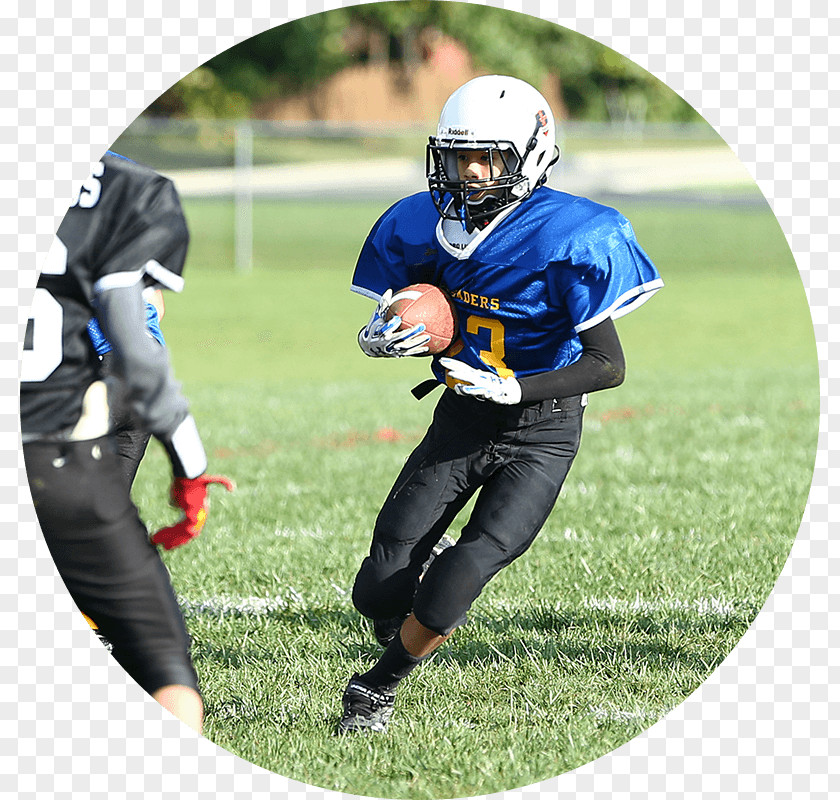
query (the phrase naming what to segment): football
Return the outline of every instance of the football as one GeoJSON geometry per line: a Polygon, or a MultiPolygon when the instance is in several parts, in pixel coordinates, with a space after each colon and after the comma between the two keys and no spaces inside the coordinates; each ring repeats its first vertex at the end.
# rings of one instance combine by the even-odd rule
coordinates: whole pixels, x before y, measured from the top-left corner
{"type": "Polygon", "coordinates": [[[394,293],[386,316],[387,320],[396,315],[402,320],[399,330],[405,330],[421,323],[425,324],[426,331],[431,337],[428,346],[428,355],[440,354],[448,348],[457,334],[458,328],[456,313],[452,301],[444,291],[431,284],[417,283],[404,288],[394,293]]]}

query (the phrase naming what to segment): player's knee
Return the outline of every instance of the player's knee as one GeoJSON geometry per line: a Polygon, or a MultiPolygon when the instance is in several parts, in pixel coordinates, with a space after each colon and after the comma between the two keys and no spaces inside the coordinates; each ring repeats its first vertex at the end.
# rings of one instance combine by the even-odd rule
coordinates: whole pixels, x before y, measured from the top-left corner
{"type": "Polygon", "coordinates": [[[400,569],[393,562],[386,560],[376,560],[368,556],[364,561],[355,579],[352,594],[353,604],[360,614],[371,619],[387,619],[407,612],[410,608],[416,582],[407,569],[400,569]]]}
{"type": "Polygon", "coordinates": [[[423,579],[414,601],[414,613],[419,622],[431,630],[442,635],[447,635],[458,626],[465,623],[467,611],[478,596],[486,583],[479,565],[473,558],[470,552],[456,546],[441,553],[433,563],[423,579]]]}
{"type": "Polygon", "coordinates": [[[363,616],[370,617],[376,605],[377,587],[376,571],[370,558],[368,556],[363,562],[359,571],[356,576],[352,591],[352,601],[354,606],[363,616]]]}

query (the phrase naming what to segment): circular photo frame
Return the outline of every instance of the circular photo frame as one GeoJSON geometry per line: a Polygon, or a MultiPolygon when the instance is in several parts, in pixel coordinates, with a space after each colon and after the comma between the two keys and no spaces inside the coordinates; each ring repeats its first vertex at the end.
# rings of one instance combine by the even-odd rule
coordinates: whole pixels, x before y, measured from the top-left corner
{"type": "MultiPolygon", "coordinates": [[[[165,177],[174,190],[191,239],[183,259],[184,292],[167,298],[156,343],[164,345],[208,456],[206,470],[193,468],[195,449],[140,403],[141,431],[157,425],[147,451],[135,441],[131,494],[177,605],[162,613],[182,621],[203,700],[202,732],[214,744],[241,760],[296,783],[365,797],[462,797],[553,785],[685,713],[754,625],[788,561],[811,491],[820,427],[819,363],[808,299],[785,233],[751,174],[713,128],[677,94],[628,59],[586,35],[509,9],[474,4],[344,6],[269,28],[230,47],[187,74],[158,98],[112,142],[110,150],[165,177]],[[508,206],[491,211],[486,232],[462,214],[462,234],[445,233],[427,186],[437,148],[479,153],[488,161],[514,150],[520,161],[490,174],[515,175],[527,160],[528,136],[518,148],[511,115],[493,137],[441,126],[438,116],[448,99],[473,80],[504,73],[540,93],[555,119],[559,160],[508,206]],[[377,345],[374,301],[394,289],[433,276],[453,298],[464,349],[446,353],[464,367],[433,367],[425,357],[384,360],[394,342],[424,343],[387,336],[377,345]],[[430,522],[417,521],[422,510],[444,501],[433,491],[418,506],[385,502],[403,489],[413,451],[434,475],[453,468],[439,437],[472,450],[468,469],[486,471],[471,490],[478,493],[430,522]],[[523,453],[558,444],[567,452],[539,458],[539,471],[555,474],[556,505],[523,480],[493,505],[495,463],[520,469],[523,453]],[[601,386],[590,369],[570,391],[544,393],[536,376],[577,363],[581,350],[613,368],[621,355],[621,380],[601,386]],[[551,227],[553,251],[531,259],[535,220],[526,214],[513,234],[502,224],[549,195],[552,219],[588,209],[568,230],[551,227]],[[517,371],[516,352],[531,336],[568,324],[566,353],[517,371]],[[448,529],[456,545],[428,559],[378,553],[416,542],[381,532],[413,527],[424,542],[448,529]],[[365,616],[380,618],[386,606],[401,619],[398,646],[380,644],[365,616]],[[441,401],[430,433],[435,445],[422,449],[440,393],[417,404],[410,390],[430,377],[452,388],[441,401]],[[374,723],[336,737],[358,681],[352,713],[374,723]],[[469,429],[490,415],[499,439],[470,440],[469,429]],[[202,484],[207,471],[236,479],[231,495],[202,484]],[[569,455],[568,417],[582,417],[580,452],[569,455]],[[515,280],[525,270],[538,273],[542,294],[528,293],[515,280]],[[417,605],[393,601],[406,570],[417,605]],[[619,350],[587,335],[606,320],[619,350]],[[505,317],[504,297],[480,286],[521,292],[505,317]],[[508,269],[502,284],[473,276],[508,269]],[[538,331],[514,332],[516,319],[534,321],[538,331]],[[540,422],[512,410],[540,406],[540,422]],[[503,235],[494,257],[480,258],[503,235]]],[[[74,553],[58,555],[56,532],[75,534],[81,529],[66,513],[77,473],[55,494],[49,472],[68,455],[67,442],[93,442],[75,419],[59,424],[59,405],[29,415],[28,387],[43,384],[45,282],[73,260],[55,246],[39,265],[40,281],[28,304],[32,321],[22,330],[21,423],[26,458],[48,440],[53,450],[43,463],[28,460],[21,521],[35,529],[35,515],[58,565],[58,574],[38,533],[20,555],[38,564],[37,577],[57,589],[54,613],[109,685],[116,678],[118,696],[193,742],[100,652],[60,578],[75,588],[74,553]]],[[[101,334],[124,341],[122,283],[102,279],[131,272],[126,265],[96,275],[89,298],[106,319],[101,334]]],[[[145,289],[181,289],[181,269],[171,267],[174,245],[139,261],[145,289]]],[[[73,209],[98,209],[103,183],[96,167],[73,198],[73,209]]],[[[444,170],[436,186],[457,206],[458,177],[466,197],[480,178],[444,170]]],[[[69,706],[93,700],[75,677],[69,706]]],[[[88,569],[111,576],[111,559],[86,561],[88,569]]],[[[118,362],[114,380],[140,392],[118,362]]],[[[219,753],[198,739],[198,762],[219,753]]],[[[103,244],[117,239],[117,229],[100,229],[103,244]]],[[[71,405],[91,401],[85,383],[71,405]]],[[[138,196],[121,194],[121,214],[138,196]]]]}

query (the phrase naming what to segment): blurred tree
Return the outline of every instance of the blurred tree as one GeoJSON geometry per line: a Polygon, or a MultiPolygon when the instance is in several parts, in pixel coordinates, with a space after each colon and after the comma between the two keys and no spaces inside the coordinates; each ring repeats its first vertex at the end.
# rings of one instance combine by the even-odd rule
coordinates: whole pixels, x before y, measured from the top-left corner
{"type": "Polygon", "coordinates": [[[422,32],[434,29],[463,44],[479,69],[514,75],[541,87],[554,80],[570,117],[593,120],[633,121],[656,120],[693,121],[699,118],[690,105],[641,67],[594,40],[553,23],[525,14],[478,4],[432,0],[403,0],[339,8],[299,19],[258,34],[221,53],[173,86],[148,108],[150,114],[197,116],[243,116],[249,113],[252,104],[268,97],[289,95],[310,89],[352,63],[387,60],[396,70],[406,89],[410,89],[412,67],[423,57],[422,32]]]}
{"type": "Polygon", "coordinates": [[[212,117],[247,116],[253,102],[274,94],[289,94],[310,88],[351,63],[354,58],[345,46],[343,32],[351,22],[350,9],[339,8],[332,11],[313,15],[276,27],[247,39],[210,59],[201,67],[174,85],[149,106],[148,113],[158,115],[208,116],[212,117]],[[206,87],[209,96],[202,99],[193,89],[198,81],[206,87]],[[235,99],[224,98],[226,92],[235,99]],[[192,76],[201,73],[197,81],[192,76]]]}

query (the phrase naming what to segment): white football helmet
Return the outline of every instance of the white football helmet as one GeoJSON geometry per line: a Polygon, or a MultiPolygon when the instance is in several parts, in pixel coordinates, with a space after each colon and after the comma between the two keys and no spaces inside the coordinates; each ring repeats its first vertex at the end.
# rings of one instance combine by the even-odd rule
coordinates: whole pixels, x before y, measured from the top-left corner
{"type": "Polygon", "coordinates": [[[442,218],[459,220],[469,229],[485,224],[503,209],[522,201],[546,181],[552,168],[560,157],[553,114],[545,98],[527,82],[508,76],[491,75],[475,78],[457,89],[446,102],[441,113],[436,137],[430,137],[426,167],[429,190],[442,218]],[[475,180],[460,180],[456,159],[458,150],[486,150],[491,164],[495,150],[501,155],[505,168],[502,175],[487,180],[487,189],[482,189],[475,180]]]}

